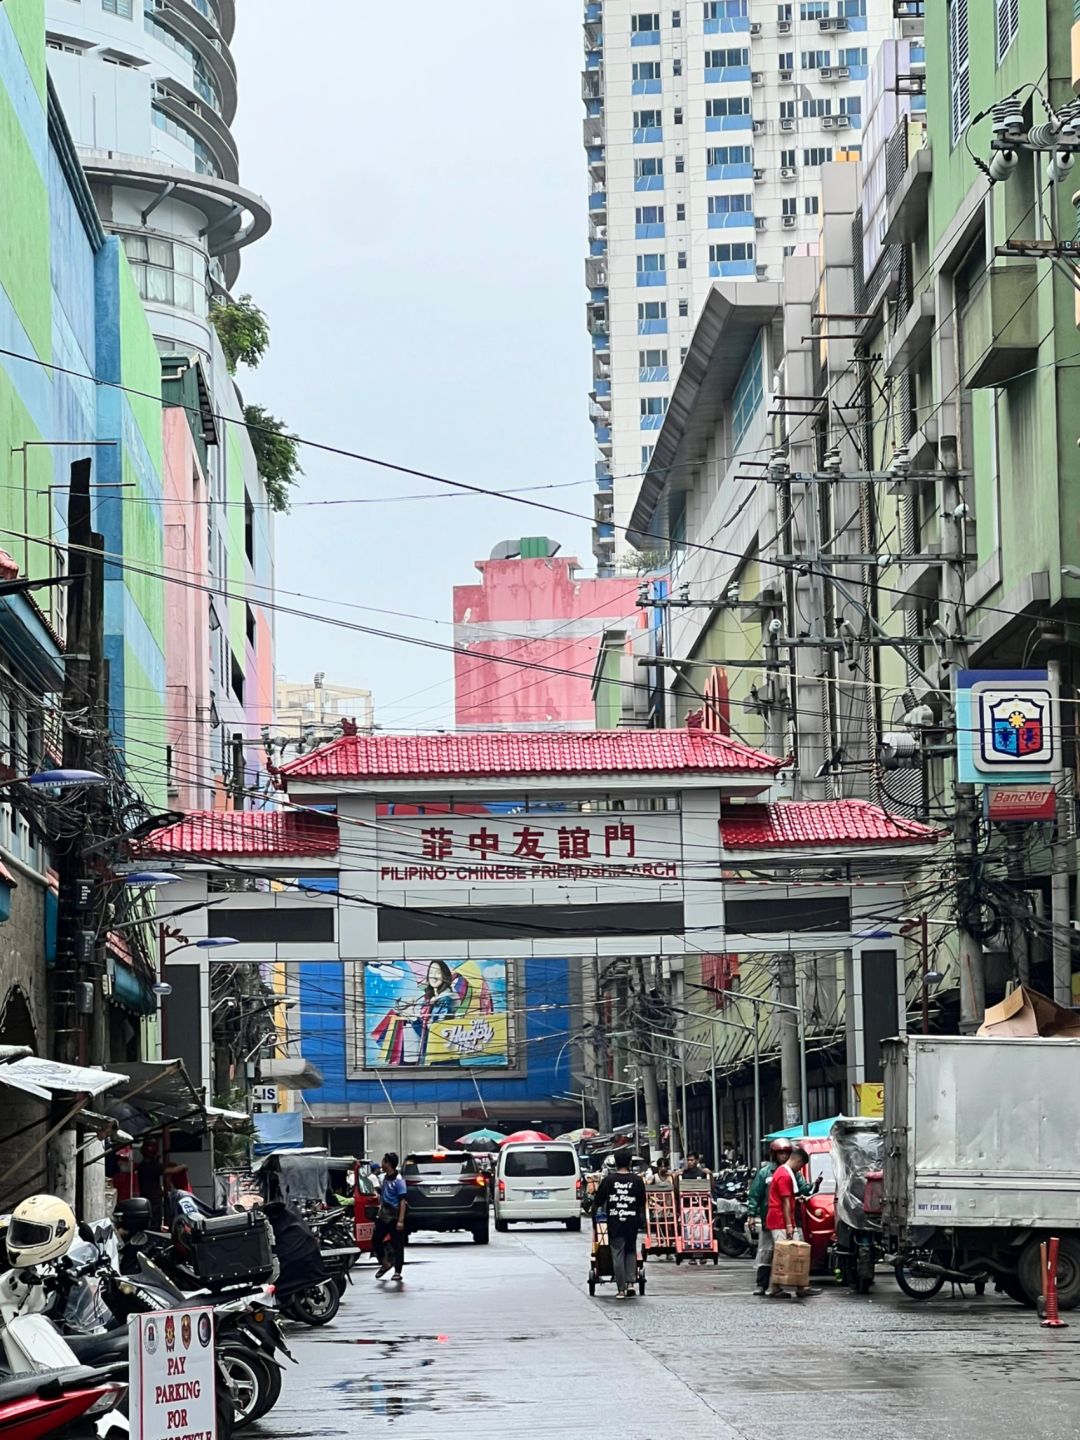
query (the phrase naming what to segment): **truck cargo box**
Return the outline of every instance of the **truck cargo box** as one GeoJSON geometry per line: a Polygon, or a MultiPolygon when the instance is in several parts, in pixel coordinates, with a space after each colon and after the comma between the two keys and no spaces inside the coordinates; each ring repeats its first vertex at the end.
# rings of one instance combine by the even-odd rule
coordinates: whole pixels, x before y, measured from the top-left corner
{"type": "Polygon", "coordinates": [[[1080,1227],[1080,1040],[909,1035],[883,1042],[885,1111],[884,1220],[887,1231],[901,1236],[914,1226],[1069,1230],[1080,1227]]]}

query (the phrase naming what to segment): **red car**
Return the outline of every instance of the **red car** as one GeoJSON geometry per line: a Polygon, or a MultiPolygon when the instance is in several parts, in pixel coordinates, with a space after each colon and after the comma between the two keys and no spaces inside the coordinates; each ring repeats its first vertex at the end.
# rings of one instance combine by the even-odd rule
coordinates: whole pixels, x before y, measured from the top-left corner
{"type": "Polygon", "coordinates": [[[811,1270],[818,1273],[830,1270],[829,1249],[834,1244],[836,1227],[835,1210],[835,1180],[833,1168],[831,1140],[827,1137],[817,1138],[802,1138],[794,1142],[807,1151],[810,1157],[807,1172],[810,1183],[815,1184],[820,1178],[820,1187],[803,1203],[803,1229],[805,1238],[811,1246],[811,1270]]]}

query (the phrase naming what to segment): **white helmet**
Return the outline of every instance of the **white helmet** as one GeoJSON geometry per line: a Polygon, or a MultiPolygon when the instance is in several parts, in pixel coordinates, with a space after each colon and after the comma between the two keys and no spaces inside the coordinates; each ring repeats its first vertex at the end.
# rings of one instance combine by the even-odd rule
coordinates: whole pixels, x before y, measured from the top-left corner
{"type": "Polygon", "coordinates": [[[12,1213],[6,1236],[6,1246],[10,1265],[15,1268],[28,1267],[62,1258],[71,1247],[76,1237],[76,1220],[71,1207],[58,1197],[46,1194],[38,1194],[23,1200],[12,1213]]]}

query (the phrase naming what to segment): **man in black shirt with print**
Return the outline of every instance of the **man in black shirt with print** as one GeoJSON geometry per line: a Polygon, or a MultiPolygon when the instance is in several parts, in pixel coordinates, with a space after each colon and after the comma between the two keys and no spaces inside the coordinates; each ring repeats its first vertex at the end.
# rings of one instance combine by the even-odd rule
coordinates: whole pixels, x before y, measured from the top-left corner
{"type": "Polygon", "coordinates": [[[599,1184],[594,1201],[594,1214],[607,1216],[608,1234],[618,1298],[625,1299],[631,1295],[636,1271],[637,1238],[645,1211],[646,1195],[645,1185],[641,1176],[631,1171],[632,1151],[623,1147],[614,1154],[615,1168],[606,1173],[599,1184]]]}

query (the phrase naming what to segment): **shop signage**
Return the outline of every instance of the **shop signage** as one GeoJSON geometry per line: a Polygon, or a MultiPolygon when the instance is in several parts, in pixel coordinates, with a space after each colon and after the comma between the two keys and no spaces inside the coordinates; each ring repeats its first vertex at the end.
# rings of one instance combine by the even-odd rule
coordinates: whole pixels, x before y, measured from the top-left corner
{"type": "Polygon", "coordinates": [[[1029,822],[1054,820],[1056,815],[1056,797],[1053,785],[1034,785],[1011,784],[987,786],[985,790],[986,812],[988,820],[1003,822],[1029,822]]]}
{"type": "Polygon", "coordinates": [[[1056,682],[1051,681],[1046,670],[964,670],[957,673],[956,707],[958,780],[962,783],[985,785],[994,782],[1049,782],[1050,772],[1059,761],[1061,733],[1056,682]]]}
{"type": "Polygon", "coordinates": [[[130,1386],[130,1429],[132,1440],[216,1440],[216,1391],[213,1308],[207,1307],[133,1315],[129,1320],[130,1386]]]}

